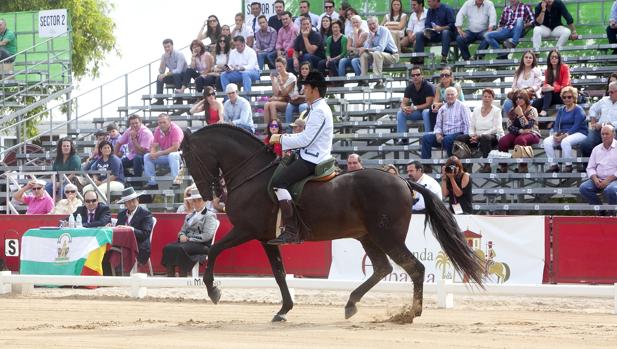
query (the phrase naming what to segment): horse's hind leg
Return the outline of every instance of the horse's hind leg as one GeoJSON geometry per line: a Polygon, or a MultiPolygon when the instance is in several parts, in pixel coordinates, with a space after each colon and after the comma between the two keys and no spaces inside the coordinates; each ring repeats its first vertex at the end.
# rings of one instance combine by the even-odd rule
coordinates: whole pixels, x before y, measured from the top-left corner
{"type": "Polygon", "coordinates": [[[282,297],[282,307],[272,320],[272,322],[286,321],[286,315],[293,307],[293,302],[286,281],[286,274],[280,253],[279,247],[275,245],[270,245],[266,243],[261,243],[269,259],[274,277],[280,289],[282,297]]]}
{"type": "Polygon", "coordinates": [[[392,272],[392,267],[385,253],[373,242],[366,238],[359,240],[361,243],[367,255],[371,260],[373,268],[373,274],[364,282],[360,286],[353,290],[345,307],[345,318],[348,319],[357,313],[356,303],[360,301],[362,297],[384,277],[392,272]]]}
{"type": "Polygon", "coordinates": [[[403,245],[393,247],[386,252],[389,257],[397,264],[403,268],[411,277],[413,284],[413,293],[412,310],[415,316],[420,316],[422,312],[423,294],[423,287],[425,268],[423,264],[411,253],[407,247],[403,243],[403,245]]]}

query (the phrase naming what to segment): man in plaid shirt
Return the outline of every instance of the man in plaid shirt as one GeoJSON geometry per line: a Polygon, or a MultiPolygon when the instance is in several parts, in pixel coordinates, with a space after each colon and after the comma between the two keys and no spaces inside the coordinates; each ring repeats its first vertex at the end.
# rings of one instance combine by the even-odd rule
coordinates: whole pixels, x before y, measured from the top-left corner
{"type": "MultiPolygon", "coordinates": [[[[505,6],[501,16],[497,30],[485,34],[485,39],[480,45],[479,50],[486,49],[489,45],[494,49],[499,49],[502,41],[507,48],[515,48],[523,34],[524,29],[533,25],[534,17],[532,10],[529,6],[517,0],[510,0],[510,5],[505,6]]],[[[507,59],[507,54],[503,54],[496,57],[499,59],[507,59]]]]}

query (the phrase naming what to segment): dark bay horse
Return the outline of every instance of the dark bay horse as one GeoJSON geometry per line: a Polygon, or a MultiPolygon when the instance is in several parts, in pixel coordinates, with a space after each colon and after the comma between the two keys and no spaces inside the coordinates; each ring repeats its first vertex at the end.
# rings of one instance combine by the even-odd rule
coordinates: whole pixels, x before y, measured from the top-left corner
{"type": "MultiPolygon", "coordinates": [[[[482,287],[483,268],[478,258],[468,246],[453,216],[437,197],[424,187],[377,169],[367,169],[341,175],[327,182],[308,182],[297,205],[299,214],[311,233],[304,237],[306,241],[319,241],[353,237],[361,243],[373,266],[373,274],[352,292],[345,307],[345,317],[349,318],[357,312],[356,304],[372,287],[393,270],[387,256],[403,268],[411,277],[413,284],[412,311],[416,317],[421,315],[423,298],[424,266],[405,246],[405,240],[411,216],[413,190],[420,192],[425,200],[428,221],[436,238],[456,269],[482,287]]],[[[282,294],[282,307],[271,321],[284,321],[293,304],[285,279],[286,275],[278,246],[265,244],[275,237],[278,206],[270,198],[267,192],[267,184],[273,173],[276,165],[274,153],[261,140],[241,129],[227,124],[217,124],[203,128],[191,135],[187,130],[181,148],[188,169],[204,199],[212,200],[212,188],[219,182],[219,173],[223,174],[228,190],[226,212],[233,225],[232,230],[224,237],[213,244],[210,250],[203,280],[212,301],[217,304],[222,294],[214,282],[213,271],[217,256],[224,250],[255,239],[261,242],[272,267],[273,274],[282,294]]]]}

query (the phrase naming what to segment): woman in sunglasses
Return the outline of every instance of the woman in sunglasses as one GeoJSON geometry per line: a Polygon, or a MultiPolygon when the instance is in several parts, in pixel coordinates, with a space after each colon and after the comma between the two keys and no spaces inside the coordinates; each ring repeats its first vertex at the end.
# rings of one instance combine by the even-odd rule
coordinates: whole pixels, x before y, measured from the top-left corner
{"type": "Polygon", "coordinates": [[[15,200],[28,206],[26,214],[49,214],[54,208],[54,204],[53,200],[45,190],[46,181],[38,179],[29,182],[17,191],[13,196],[15,200]],[[32,194],[25,195],[26,191],[31,191],[32,194]]]}
{"type": "Polygon", "coordinates": [[[189,112],[190,116],[200,112],[205,111],[205,120],[207,125],[223,122],[223,104],[216,99],[216,92],[214,88],[210,86],[206,86],[204,90],[204,95],[202,100],[197,103],[193,105],[189,112]]]}
{"type": "MultiPolygon", "coordinates": [[[[274,134],[281,134],[282,132],[282,126],[280,120],[276,118],[274,118],[268,123],[267,128],[267,135],[264,141],[266,143],[264,144],[269,144],[271,136],[274,134]]],[[[280,143],[275,143],[277,144],[273,144],[273,150],[274,152],[279,158],[282,157],[282,147],[280,143]]]]}
{"type": "Polygon", "coordinates": [[[207,73],[207,75],[204,80],[204,86],[211,86],[222,90],[222,87],[220,85],[220,74],[224,71],[229,59],[231,45],[229,36],[221,36],[218,40],[215,50],[214,65],[211,72],[207,73]]]}
{"type": "Polygon", "coordinates": [[[222,34],[222,29],[219,21],[217,16],[211,14],[206,21],[204,21],[203,25],[197,37],[197,40],[201,41],[205,39],[209,39],[209,46],[215,46],[219,38],[222,34]],[[207,31],[204,34],[204,29],[207,31]]]}
{"type": "Polygon", "coordinates": [[[457,99],[462,102],[464,102],[464,94],[460,84],[454,80],[453,70],[449,67],[445,67],[441,70],[440,77],[440,81],[435,87],[435,96],[433,100],[434,101],[429,115],[431,124],[430,130],[425,130],[425,132],[432,132],[437,118],[437,113],[445,101],[446,94],[445,93],[446,88],[453,86],[458,91],[457,99]]]}
{"type": "Polygon", "coordinates": [[[54,214],[61,214],[66,215],[71,214],[75,212],[77,208],[83,205],[82,201],[77,197],[77,192],[78,188],[73,184],[67,184],[64,188],[64,194],[66,198],[61,200],[57,203],[56,203],[55,207],[51,213],[54,214]]]}

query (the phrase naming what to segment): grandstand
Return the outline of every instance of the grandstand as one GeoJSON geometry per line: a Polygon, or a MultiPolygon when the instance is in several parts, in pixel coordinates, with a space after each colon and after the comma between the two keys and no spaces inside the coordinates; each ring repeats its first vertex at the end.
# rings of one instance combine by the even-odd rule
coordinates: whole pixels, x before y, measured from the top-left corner
{"type": "MultiPolygon", "coordinates": [[[[6,76],[0,81],[0,108],[12,111],[2,117],[2,132],[10,134],[3,143],[2,158],[12,151],[16,161],[4,165],[4,172],[37,173],[44,177],[53,175],[50,171],[58,139],[67,135],[73,137],[82,160],[87,157],[93,146],[94,133],[112,121],[125,128],[128,115],[136,113],[142,116],[145,124],[154,129],[157,115],[162,112],[174,113],[172,120],[181,126],[196,129],[204,126],[203,116],[186,114],[192,100],[199,97],[192,86],[186,93],[175,94],[172,86],[167,86],[163,94],[154,94],[154,82],[159,63],[158,58],[78,96],[71,95],[72,85],[70,70],[70,32],[44,40],[36,37],[36,12],[2,15],[20,38],[17,57],[12,75],[6,76]],[[37,137],[27,137],[26,130],[29,120],[46,115],[56,116],[42,122],[37,137]],[[27,144],[38,144],[42,149],[35,155],[27,144]],[[149,102],[156,98],[164,99],[165,105],[153,105],[149,102]],[[79,102],[96,99],[97,105],[79,102]]],[[[356,77],[349,73],[345,78],[328,78],[339,85],[329,89],[328,103],[336,116],[333,152],[342,168],[349,153],[361,154],[365,167],[380,167],[385,164],[395,164],[401,171],[409,161],[420,158],[421,122],[409,122],[410,132],[403,134],[396,133],[396,116],[404,90],[409,80],[410,58],[419,56],[414,53],[402,53],[400,62],[385,69],[386,89],[380,90],[357,86],[360,80],[375,82],[382,77],[356,77]],[[410,145],[395,145],[399,137],[410,137],[410,145]]],[[[464,159],[472,170],[474,209],[481,213],[557,213],[564,214],[613,209],[607,206],[591,206],[581,202],[577,188],[587,177],[583,170],[573,173],[545,173],[547,160],[541,146],[536,145],[534,158],[490,160],[515,165],[522,162],[529,163],[530,173],[478,173],[474,170],[487,159],[464,159]]],[[[617,56],[606,52],[611,48],[604,32],[612,1],[570,0],[565,2],[573,16],[580,40],[570,42],[561,50],[565,61],[571,66],[572,85],[586,92],[589,97],[585,109],[604,94],[609,74],[617,71],[617,56]]],[[[483,88],[493,88],[501,105],[512,83],[513,70],[519,62],[522,52],[531,47],[529,32],[516,49],[486,50],[484,60],[468,61],[459,60],[456,48],[452,46],[451,64],[464,92],[468,106],[478,105],[483,88]],[[510,59],[496,59],[495,54],[509,52],[510,59]]],[[[147,191],[159,197],[150,207],[154,211],[174,211],[182,203],[181,194],[191,179],[185,174],[181,188],[172,188],[173,177],[160,172],[157,179],[161,189],[147,191]]],[[[271,95],[270,72],[266,69],[248,94],[254,113],[254,121],[259,131],[264,129],[263,115],[264,97],[271,95]]],[[[360,11],[363,18],[369,15],[383,16],[387,11],[388,1],[357,1],[349,2],[360,11]]],[[[19,212],[24,208],[8,202],[10,188],[25,181],[24,176],[5,176],[6,194],[0,208],[4,212],[19,212]]],[[[434,46],[425,53],[425,79],[438,79],[440,65],[435,60],[434,46]]],[[[433,149],[433,159],[420,161],[426,164],[443,165],[445,153],[433,149]]],[[[558,163],[572,162],[576,165],[586,164],[586,157],[553,159],[558,163]]],[[[546,67],[546,55],[551,48],[546,44],[540,51],[540,67],[546,67]]],[[[443,0],[457,10],[462,4],[462,0],[443,0]]],[[[542,122],[554,121],[555,112],[552,108],[542,122]]],[[[498,17],[505,1],[495,1],[498,17]]],[[[145,178],[130,177],[127,183],[142,182],[145,178]]],[[[183,46],[191,40],[185,37],[177,46],[183,46]]],[[[548,135],[548,129],[542,129],[543,138],[548,135]]],[[[188,57],[188,50],[185,46],[181,51],[188,57]]],[[[293,10],[294,0],[287,6],[293,10]]],[[[431,173],[438,179],[439,173],[431,173]]]]}

